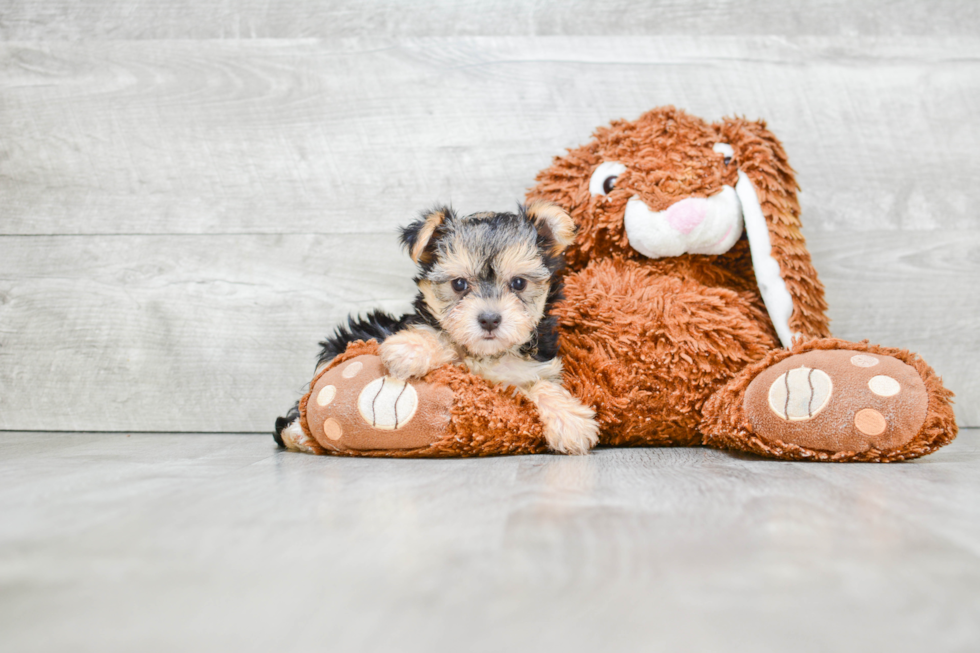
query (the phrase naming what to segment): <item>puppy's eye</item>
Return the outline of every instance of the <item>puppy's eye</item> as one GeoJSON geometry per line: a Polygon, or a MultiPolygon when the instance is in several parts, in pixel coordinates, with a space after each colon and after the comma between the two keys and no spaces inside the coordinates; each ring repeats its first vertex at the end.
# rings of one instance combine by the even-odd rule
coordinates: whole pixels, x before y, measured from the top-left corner
{"type": "Polygon", "coordinates": [[[733,148],[728,143],[716,143],[713,147],[713,151],[723,155],[723,161],[726,166],[730,164],[733,158],[734,152],[733,148]]]}
{"type": "Polygon", "coordinates": [[[518,292],[522,291],[526,288],[527,284],[526,279],[519,277],[513,278],[510,283],[510,287],[513,291],[518,292]]]}
{"type": "Polygon", "coordinates": [[[459,293],[464,292],[468,287],[468,283],[465,279],[461,278],[455,278],[451,283],[453,290],[459,293]]]}
{"type": "Polygon", "coordinates": [[[589,185],[590,193],[594,196],[609,194],[615,187],[615,183],[618,177],[627,170],[624,165],[616,162],[603,162],[596,168],[591,177],[589,185]]]}

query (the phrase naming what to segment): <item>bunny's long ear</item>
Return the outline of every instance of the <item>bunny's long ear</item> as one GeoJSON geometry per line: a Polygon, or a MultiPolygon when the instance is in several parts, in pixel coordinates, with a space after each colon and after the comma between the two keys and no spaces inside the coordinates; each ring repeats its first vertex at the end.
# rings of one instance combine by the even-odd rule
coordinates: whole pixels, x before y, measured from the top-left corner
{"type": "Polygon", "coordinates": [[[764,302],[783,345],[789,348],[794,337],[801,336],[806,339],[830,336],[823,286],[819,280],[801,231],[800,210],[796,193],[798,186],[782,146],[762,121],[753,122],[737,118],[728,118],[716,125],[724,141],[733,148],[733,162],[739,167],[739,179],[736,189],[741,203],[756,277],[764,302]]]}
{"type": "Polygon", "coordinates": [[[401,229],[401,241],[408,251],[410,256],[414,262],[422,266],[428,265],[431,261],[434,252],[438,229],[445,221],[457,218],[452,209],[446,206],[442,206],[423,213],[420,218],[409,225],[401,229]]]}

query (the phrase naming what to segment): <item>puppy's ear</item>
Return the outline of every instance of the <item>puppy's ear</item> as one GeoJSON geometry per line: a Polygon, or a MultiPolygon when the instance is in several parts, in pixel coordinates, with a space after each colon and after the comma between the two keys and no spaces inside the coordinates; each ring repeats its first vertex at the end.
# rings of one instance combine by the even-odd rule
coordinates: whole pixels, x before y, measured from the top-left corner
{"type": "Polygon", "coordinates": [[[410,256],[415,263],[425,265],[431,262],[437,240],[436,231],[448,220],[453,220],[456,216],[451,208],[443,206],[422,214],[420,218],[401,230],[401,243],[408,251],[410,256]]]}
{"type": "Polygon", "coordinates": [[[540,237],[544,240],[552,255],[560,254],[570,245],[574,242],[576,228],[574,222],[567,212],[555,204],[548,202],[536,201],[527,205],[523,210],[524,215],[533,223],[538,232],[540,237]]]}

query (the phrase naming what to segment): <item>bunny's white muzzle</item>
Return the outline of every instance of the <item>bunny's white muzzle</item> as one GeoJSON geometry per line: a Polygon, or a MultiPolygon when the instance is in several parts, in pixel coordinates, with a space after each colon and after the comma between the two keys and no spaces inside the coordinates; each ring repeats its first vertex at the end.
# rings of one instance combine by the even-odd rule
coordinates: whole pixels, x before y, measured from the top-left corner
{"type": "Polygon", "coordinates": [[[716,255],[727,252],[741,236],[743,229],[743,214],[741,204],[734,188],[726,185],[721,191],[708,198],[687,198],[679,201],[664,210],[656,212],[650,210],[640,198],[634,197],[629,200],[625,209],[624,226],[631,247],[650,258],[672,257],[687,253],[716,255]]]}

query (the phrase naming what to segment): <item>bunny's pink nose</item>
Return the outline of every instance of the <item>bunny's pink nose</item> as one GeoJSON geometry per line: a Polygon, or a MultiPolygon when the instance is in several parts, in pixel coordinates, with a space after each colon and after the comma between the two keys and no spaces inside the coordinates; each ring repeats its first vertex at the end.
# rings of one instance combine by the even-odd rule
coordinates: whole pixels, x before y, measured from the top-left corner
{"type": "Polygon", "coordinates": [[[674,204],[667,209],[665,217],[669,224],[675,229],[683,234],[687,235],[705,219],[708,207],[708,200],[701,198],[689,198],[674,204]]]}

